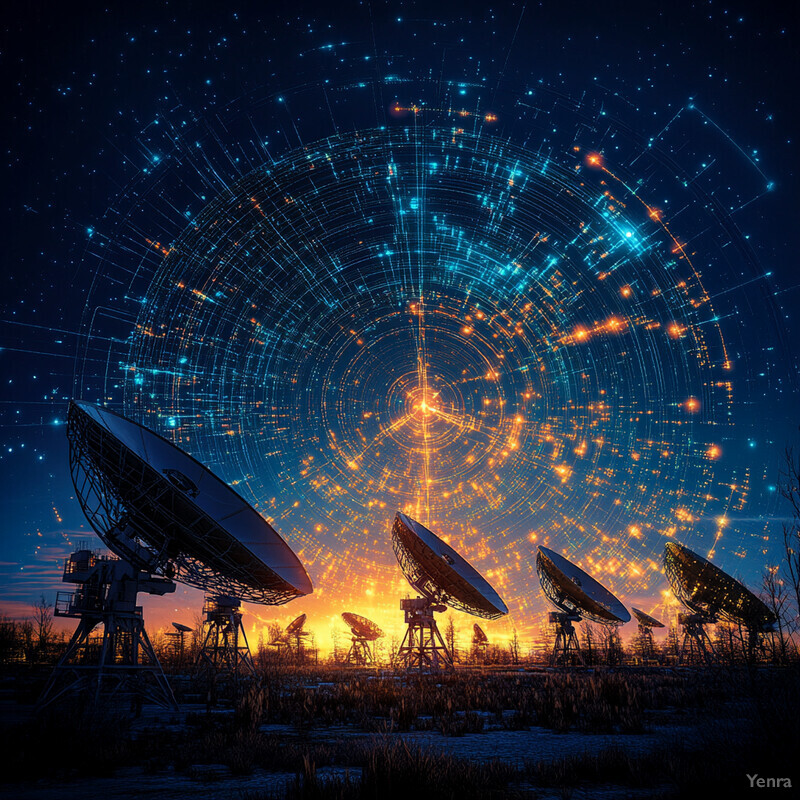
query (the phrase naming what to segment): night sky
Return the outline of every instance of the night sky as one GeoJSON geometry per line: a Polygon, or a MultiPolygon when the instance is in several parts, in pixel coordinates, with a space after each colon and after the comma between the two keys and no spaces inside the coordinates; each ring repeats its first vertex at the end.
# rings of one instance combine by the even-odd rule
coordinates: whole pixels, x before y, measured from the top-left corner
{"type": "MultiPolygon", "coordinates": [[[[781,460],[785,447],[797,443],[797,230],[797,26],[795,17],[746,3],[684,3],[659,13],[649,4],[393,3],[294,4],[32,4],[18,4],[3,21],[2,74],[6,141],[0,408],[3,612],[24,617],[41,593],[54,600],[65,556],[81,541],[100,546],[81,513],[70,479],[64,421],[70,396],[109,406],[174,441],[232,485],[269,520],[299,555],[315,584],[314,596],[277,609],[248,605],[248,631],[305,612],[323,640],[341,610],[361,613],[399,631],[398,599],[408,590],[388,544],[391,521],[398,508],[430,526],[473,562],[503,596],[512,613],[489,628],[534,633],[546,609],[533,564],[538,543],[571,557],[632,605],[666,616],[660,560],[665,540],[679,540],[753,586],[779,557],[781,460]]],[[[149,625],[192,620],[202,599],[199,591],[181,588],[169,598],[146,601],[149,625]]]]}

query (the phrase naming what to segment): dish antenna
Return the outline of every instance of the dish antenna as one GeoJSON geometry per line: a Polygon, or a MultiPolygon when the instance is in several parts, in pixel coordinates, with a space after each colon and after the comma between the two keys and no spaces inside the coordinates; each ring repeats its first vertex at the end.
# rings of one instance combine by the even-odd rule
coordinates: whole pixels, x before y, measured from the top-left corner
{"type": "Polygon", "coordinates": [[[488,636],[478,624],[474,622],[473,629],[473,633],[472,644],[478,646],[484,646],[488,645],[488,636]]]}
{"type": "Polygon", "coordinates": [[[658,620],[637,608],[631,606],[631,610],[638,624],[638,645],[642,662],[655,662],[655,648],[653,640],[652,631],[655,628],[665,628],[664,624],[658,620]]]}
{"type": "Polygon", "coordinates": [[[437,627],[434,613],[445,611],[447,606],[482,618],[495,619],[509,612],[505,603],[483,577],[458,553],[421,524],[398,511],[392,527],[392,542],[394,553],[408,582],[422,597],[401,599],[401,609],[405,612],[406,632],[398,654],[399,661],[406,669],[433,670],[453,668],[453,659],[437,627]]]}
{"type": "Polygon", "coordinates": [[[171,641],[171,648],[178,663],[182,664],[184,660],[185,646],[185,639],[186,633],[192,632],[192,628],[179,622],[172,622],[173,630],[165,632],[165,636],[171,641]]]}
{"type": "Polygon", "coordinates": [[[474,622],[473,626],[472,649],[473,661],[479,663],[484,663],[486,659],[486,652],[489,644],[489,640],[487,635],[480,625],[474,622]]]}
{"type": "Polygon", "coordinates": [[[679,615],[678,621],[683,627],[684,635],[679,658],[681,662],[687,652],[690,659],[698,657],[707,663],[714,658],[713,646],[705,629],[706,625],[715,623],[721,618],[745,628],[748,634],[747,652],[751,657],[763,634],[774,632],[777,624],[777,617],[765,604],[740,582],[698,554],[675,542],[668,542],[665,546],[664,557],[664,569],[672,590],[676,597],[691,613],[679,615]]]}
{"type": "Polygon", "coordinates": [[[306,612],[294,619],[286,628],[282,637],[285,643],[291,648],[293,641],[295,653],[299,659],[302,655],[305,640],[310,634],[304,628],[307,618],[306,612]]]}
{"type": "Polygon", "coordinates": [[[630,614],[620,601],[608,590],[588,574],[567,559],[550,549],[539,545],[536,558],[536,567],[542,590],[546,597],[559,611],[549,613],[549,621],[557,626],[556,638],[550,664],[570,662],[574,658],[584,664],[573,623],[586,619],[607,626],[617,626],[630,621],[630,614]]]}
{"type": "Polygon", "coordinates": [[[351,630],[351,646],[346,659],[346,663],[353,663],[358,666],[365,666],[375,663],[373,648],[373,643],[385,635],[381,628],[367,618],[351,612],[342,612],[341,617],[351,630]]]}
{"type": "MultiPolygon", "coordinates": [[[[45,700],[59,674],[84,669],[90,632],[100,623],[105,627],[100,662],[93,667],[98,692],[108,678],[141,673],[143,652],[154,673],[161,698],[174,705],[174,699],[146,634],[136,597],[141,592],[160,595],[175,591],[175,580],[202,589],[222,601],[280,604],[312,592],[312,585],[300,561],[272,527],[241,497],[203,465],[165,439],[142,426],[112,412],[81,401],[70,402],[67,429],[72,480],[83,511],[95,532],[118,558],[99,557],[83,550],[73,554],[65,565],[64,581],[78,584],[78,589],[62,601],[60,614],[81,619],[76,631],[45,692],[45,700]]],[[[241,615],[221,613],[206,623],[233,633],[237,654],[241,615]]],[[[243,657],[228,658],[236,678],[243,657]]],[[[213,662],[213,654],[200,654],[213,662]]]]}

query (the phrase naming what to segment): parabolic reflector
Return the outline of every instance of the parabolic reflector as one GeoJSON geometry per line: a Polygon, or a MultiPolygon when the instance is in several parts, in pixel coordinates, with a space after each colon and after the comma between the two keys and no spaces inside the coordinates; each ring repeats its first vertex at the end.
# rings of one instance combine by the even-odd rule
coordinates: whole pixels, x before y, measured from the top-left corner
{"type": "Polygon", "coordinates": [[[620,601],[607,589],[584,571],[567,559],[550,549],[539,545],[536,560],[536,566],[542,588],[548,599],[557,607],[568,613],[574,613],[601,624],[621,624],[630,621],[630,614],[620,601]]]}
{"type": "Polygon", "coordinates": [[[777,617],[765,604],[740,582],[698,554],[675,542],[669,542],[665,545],[664,560],[665,572],[675,596],[688,608],[694,612],[710,618],[720,616],[734,623],[742,623],[750,628],[761,631],[770,631],[777,621],[777,617]]]}
{"type": "Polygon", "coordinates": [[[278,605],[313,591],[309,577],[296,555],[267,521],[238,494],[203,465],[165,439],[146,428],[115,413],[81,401],[71,401],[68,416],[68,433],[72,478],[84,512],[100,538],[114,553],[143,569],[160,573],[214,594],[230,594],[244,601],[278,605]]]}
{"type": "Polygon", "coordinates": [[[386,635],[377,624],[360,615],[349,612],[343,612],[341,615],[343,620],[350,628],[354,636],[369,641],[374,641],[386,635]]]}
{"type": "Polygon", "coordinates": [[[397,511],[392,530],[393,549],[408,582],[423,595],[475,616],[494,619],[508,613],[508,608],[498,594],[480,574],[463,557],[424,526],[402,513],[397,511]]]}
{"type": "Polygon", "coordinates": [[[476,622],[473,626],[473,634],[472,643],[477,645],[488,644],[488,636],[476,622]]]}
{"type": "Polygon", "coordinates": [[[303,613],[293,620],[287,627],[284,633],[285,636],[290,636],[305,635],[304,628],[307,617],[306,613],[303,613]]]}
{"type": "Polygon", "coordinates": [[[631,609],[635,618],[640,626],[648,628],[661,628],[665,627],[664,624],[652,616],[641,610],[633,607],[631,609]]]}

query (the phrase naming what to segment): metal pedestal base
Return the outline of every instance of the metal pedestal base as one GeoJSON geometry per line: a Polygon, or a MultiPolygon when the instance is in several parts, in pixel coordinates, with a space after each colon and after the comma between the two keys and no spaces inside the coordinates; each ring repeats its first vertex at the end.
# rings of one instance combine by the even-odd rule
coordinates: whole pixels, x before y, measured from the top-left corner
{"type": "Polygon", "coordinates": [[[705,629],[706,624],[713,624],[716,620],[697,614],[679,614],[678,621],[683,628],[684,633],[678,660],[680,664],[687,663],[691,664],[695,663],[712,664],[715,660],[715,656],[713,644],[705,629]]]}
{"type": "Polygon", "coordinates": [[[433,672],[453,669],[453,659],[438,629],[433,612],[442,612],[447,608],[427,598],[401,599],[401,608],[405,613],[405,621],[408,627],[398,653],[398,661],[400,666],[408,671],[433,672]]]}
{"type": "Polygon", "coordinates": [[[65,564],[63,582],[78,584],[75,592],[58,592],[54,615],[77,618],[81,620],[64,654],[55,668],[39,700],[40,708],[68,693],[84,693],[93,703],[131,695],[136,703],[146,699],[166,707],[177,708],[173,694],[144,626],[141,607],[136,605],[138,592],[160,595],[175,591],[175,584],[165,578],[140,571],[125,561],[99,556],[86,549],[72,554],[65,564]],[[92,632],[102,624],[103,636],[91,638],[92,632]]]}
{"type": "Polygon", "coordinates": [[[554,646],[550,661],[551,666],[562,665],[570,665],[574,663],[584,664],[584,660],[582,655],[573,623],[581,620],[580,615],[558,612],[550,612],[549,621],[557,626],[554,646]]]}
{"type": "Polygon", "coordinates": [[[226,596],[214,596],[206,599],[204,606],[206,633],[202,646],[197,658],[197,664],[205,667],[217,676],[228,676],[235,682],[244,675],[255,676],[255,670],[246,636],[242,622],[241,603],[238,599],[226,596]]]}

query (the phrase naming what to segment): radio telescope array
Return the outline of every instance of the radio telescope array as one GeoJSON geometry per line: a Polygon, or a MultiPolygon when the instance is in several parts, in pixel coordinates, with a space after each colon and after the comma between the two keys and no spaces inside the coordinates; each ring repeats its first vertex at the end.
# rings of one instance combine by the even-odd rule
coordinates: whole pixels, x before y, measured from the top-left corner
{"type": "Polygon", "coordinates": [[[716,623],[720,618],[741,626],[746,630],[748,655],[752,655],[762,636],[776,629],[777,617],[764,603],[740,582],[698,554],[675,542],[668,542],[665,546],[664,557],[664,570],[674,594],[690,613],[679,615],[678,621],[684,632],[678,660],[700,660],[707,663],[714,659],[714,648],[706,629],[707,625],[716,623]]]}
{"type": "Polygon", "coordinates": [[[549,621],[558,627],[550,664],[569,663],[574,659],[583,664],[583,659],[573,623],[586,619],[607,626],[618,626],[631,620],[627,610],[615,596],[587,573],[559,554],[540,545],[537,550],[536,567],[542,590],[549,601],[559,610],[555,612],[550,612],[549,621]]]}
{"type": "Polygon", "coordinates": [[[434,614],[444,612],[447,606],[485,619],[495,619],[508,613],[505,603],[483,577],[457,552],[420,523],[397,511],[392,529],[392,542],[394,553],[408,582],[421,596],[401,600],[401,608],[404,612],[407,629],[398,652],[399,663],[407,670],[434,671],[453,668],[453,659],[438,629],[434,614]]]}
{"type": "Polygon", "coordinates": [[[346,663],[358,666],[365,666],[375,663],[375,655],[373,649],[374,643],[385,635],[381,628],[367,618],[351,612],[342,612],[341,617],[351,630],[351,646],[346,659],[346,663]]]}
{"type": "Polygon", "coordinates": [[[78,499],[92,528],[117,558],[98,556],[86,550],[75,551],[66,562],[63,581],[78,586],[73,593],[59,593],[56,614],[79,619],[78,626],[41,699],[43,704],[71,689],[94,685],[96,698],[107,686],[115,693],[135,678],[151,676],[151,697],[158,702],[174,706],[174,698],[143,626],[142,608],[136,604],[139,592],[161,595],[174,592],[176,580],[209,593],[216,613],[205,616],[209,630],[201,657],[208,663],[228,665],[236,678],[243,660],[238,632],[244,635],[239,607],[242,600],[269,605],[284,603],[312,592],[311,583],[300,561],[278,534],[249,504],[205,467],[165,439],[142,426],[112,412],[81,401],[70,402],[67,429],[71,474],[78,499]],[[94,658],[89,636],[98,625],[104,626],[99,658],[94,658]]]}

